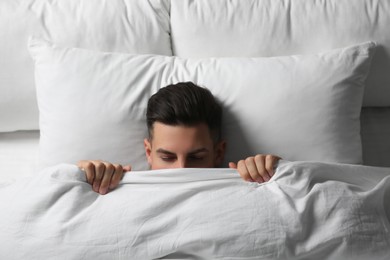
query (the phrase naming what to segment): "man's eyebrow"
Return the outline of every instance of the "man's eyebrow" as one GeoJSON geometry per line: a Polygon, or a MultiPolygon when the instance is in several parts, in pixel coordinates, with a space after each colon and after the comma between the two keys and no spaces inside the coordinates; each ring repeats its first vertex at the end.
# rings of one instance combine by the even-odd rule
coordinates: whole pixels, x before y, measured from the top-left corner
{"type": "Polygon", "coordinates": [[[169,151],[161,148],[160,148],[156,150],[157,153],[161,153],[166,154],[175,155],[175,153],[169,151]]]}
{"type": "MultiPolygon", "coordinates": [[[[205,148],[200,148],[189,152],[189,154],[195,154],[203,152],[209,152],[209,150],[205,148]]],[[[172,152],[164,149],[162,148],[160,148],[155,151],[158,153],[168,154],[170,155],[174,155],[176,154],[172,152]]]]}
{"type": "Polygon", "coordinates": [[[198,148],[200,149],[196,149],[188,153],[191,154],[195,154],[203,152],[208,152],[209,150],[205,148],[198,148]]]}

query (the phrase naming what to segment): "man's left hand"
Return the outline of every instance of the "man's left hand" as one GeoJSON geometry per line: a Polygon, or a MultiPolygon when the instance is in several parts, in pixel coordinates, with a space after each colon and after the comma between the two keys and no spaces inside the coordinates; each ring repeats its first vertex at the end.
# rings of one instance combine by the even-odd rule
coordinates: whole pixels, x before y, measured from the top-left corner
{"type": "Polygon", "coordinates": [[[277,163],[281,158],[277,156],[273,155],[267,155],[260,154],[253,156],[249,157],[244,160],[241,160],[237,163],[229,162],[229,168],[237,169],[240,175],[245,181],[256,182],[261,183],[269,181],[274,174],[274,168],[277,163]]]}

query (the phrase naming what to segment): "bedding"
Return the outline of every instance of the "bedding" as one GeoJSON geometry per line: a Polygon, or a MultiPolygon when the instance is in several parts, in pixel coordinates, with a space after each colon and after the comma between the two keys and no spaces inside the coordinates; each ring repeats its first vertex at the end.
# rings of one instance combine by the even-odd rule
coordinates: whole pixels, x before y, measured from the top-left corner
{"type": "Polygon", "coordinates": [[[390,0],[353,0],[322,0],[299,1],[291,0],[212,0],[171,0],[170,16],[173,54],[185,58],[226,57],[264,57],[299,54],[313,54],[370,40],[378,42],[379,47],[373,61],[364,97],[363,106],[390,106],[390,76],[388,72],[390,68],[390,35],[387,28],[390,23],[390,0]]]}
{"type": "Polygon", "coordinates": [[[34,60],[38,102],[40,113],[40,157],[42,166],[49,166],[64,162],[75,163],[81,159],[100,159],[125,165],[130,163],[137,170],[148,170],[142,141],[147,135],[145,112],[148,98],[161,87],[180,81],[191,81],[209,89],[219,100],[224,108],[223,135],[228,143],[224,166],[230,161],[237,161],[257,153],[276,154],[287,160],[306,160],[351,163],[361,163],[362,159],[359,118],[364,86],[375,44],[370,42],[313,55],[293,56],[266,58],[230,58],[184,59],[173,57],[150,55],[136,55],[98,52],[76,48],[65,48],[37,39],[30,39],[30,51],[34,60]]]}
{"type": "Polygon", "coordinates": [[[234,169],[179,169],[131,172],[126,174],[118,188],[105,196],[93,192],[84,175],[76,166],[64,164],[49,168],[30,178],[10,184],[0,185],[0,202],[2,214],[0,214],[0,259],[7,259],[258,259],[390,259],[390,169],[354,165],[280,161],[275,174],[269,182],[261,184],[242,181],[234,169]]]}
{"type": "Polygon", "coordinates": [[[369,165],[386,167],[390,167],[390,107],[388,108],[363,108],[361,115],[361,130],[363,153],[363,161],[365,165],[369,165]]]}
{"type": "Polygon", "coordinates": [[[63,1],[43,0],[25,0],[21,1],[9,0],[0,0],[0,84],[1,88],[0,103],[0,132],[38,129],[38,111],[34,81],[34,65],[30,58],[26,44],[29,36],[41,37],[66,46],[74,46],[103,51],[111,51],[133,53],[152,53],[164,55],[172,55],[169,31],[169,3],[165,0],[99,0],[99,4],[89,0],[67,0],[63,1]]]}
{"type": "MultiPolygon", "coordinates": [[[[39,131],[20,131],[9,133],[0,133],[0,182],[5,181],[18,180],[34,174],[39,170],[38,163],[39,131]]],[[[361,118],[361,127],[363,154],[363,161],[365,165],[390,167],[390,161],[388,155],[390,152],[390,141],[386,138],[390,136],[390,125],[387,120],[390,116],[390,109],[382,108],[363,108],[361,118]]]]}
{"type": "Polygon", "coordinates": [[[387,132],[390,117],[386,115],[389,105],[390,35],[388,31],[390,4],[389,0],[355,0],[352,5],[349,0],[299,1],[248,0],[242,1],[232,0],[228,1],[222,0],[209,1],[199,0],[101,0],[98,5],[87,0],[54,1],[50,0],[0,0],[0,132],[39,128],[35,88],[33,80],[33,63],[30,58],[26,46],[27,38],[31,35],[44,38],[64,46],[86,48],[95,50],[134,53],[150,53],[178,56],[182,58],[235,57],[264,57],[299,54],[313,54],[370,40],[378,43],[367,80],[363,105],[372,112],[362,114],[362,120],[369,123],[362,129],[363,147],[369,147],[363,153],[363,163],[371,165],[390,166],[390,136],[387,132]]]}
{"type": "MultiPolygon", "coordinates": [[[[38,163],[39,131],[20,131],[9,133],[0,133],[0,182],[16,180],[22,179],[35,173],[39,170],[38,163]]],[[[390,134],[390,124],[386,121],[390,116],[390,109],[380,108],[363,108],[361,118],[361,127],[363,154],[363,161],[365,165],[390,167],[390,161],[388,155],[390,152],[390,143],[387,139],[390,134]]]]}
{"type": "Polygon", "coordinates": [[[39,170],[38,159],[39,135],[39,131],[18,131],[20,132],[4,133],[0,133],[0,182],[18,180],[34,174],[39,170]]]}
{"type": "Polygon", "coordinates": [[[305,259],[390,259],[389,221],[390,217],[390,169],[331,163],[281,161],[271,181],[263,184],[244,182],[234,169],[177,169],[154,171],[135,171],[126,174],[118,188],[104,196],[93,192],[84,175],[73,163],[81,159],[103,159],[124,164],[131,163],[136,170],[148,170],[141,140],[147,135],[144,119],[146,99],[165,84],[188,80],[212,89],[225,107],[224,125],[228,148],[225,163],[259,152],[279,154],[290,160],[313,160],[350,163],[362,163],[390,167],[390,35],[387,30],[390,20],[390,0],[315,0],[311,1],[273,0],[100,0],[98,4],[87,0],[0,0],[0,259],[305,259]],[[35,61],[43,131],[3,132],[39,128],[33,69],[35,61]],[[31,61],[26,42],[30,35],[47,40],[30,41],[30,51],[35,60],[31,61]],[[365,41],[376,41],[375,56],[373,43],[357,44],[365,41]],[[38,140],[41,160],[38,166],[38,140]]]}
{"type": "Polygon", "coordinates": [[[272,56],[299,54],[313,54],[370,40],[378,42],[380,47],[374,59],[364,99],[364,106],[390,106],[390,77],[387,72],[390,66],[390,36],[387,32],[390,16],[390,2],[386,0],[355,0],[352,6],[349,1],[328,0],[324,1],[285,1],[259,0],[233,1],[217,0],[213,1],[193,0],[101,0],[98,5],[88,0],[55,1],[51,0],[0,0],[0,83],[2,91],[0,98],[0,132],[10,131],[38,129],[38,112],[33,77],[33,64],[30,60],[26,46],[26,41],[31,34],[70,47],[80,47],[103,51],[111,51],[133,53],[149,53],[179,56],[185,58],[193,57],[272,56]]]}

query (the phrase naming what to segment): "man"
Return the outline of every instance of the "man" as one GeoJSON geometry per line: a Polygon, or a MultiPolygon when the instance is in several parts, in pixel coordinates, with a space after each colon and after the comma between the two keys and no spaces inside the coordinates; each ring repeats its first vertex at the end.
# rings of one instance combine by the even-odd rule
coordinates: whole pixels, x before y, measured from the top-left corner
{"type": "MultiPolygon", "coordinates": [[[[209,90],[198,86],[189,81],[168,86],[161,89],[149,99],[147,110],[147,124],[149,135],[144,141],[146,156],[151,169],[180,168],[210,168],[219,167],[224,157],[226,143],[221,137],[222,109],[209,90]]],[[[101,161],[85,161],[79,161],[78,166],[85,171],[88,183],[92,185],[93,191],[104,194],[117,187],[125,172],[132,170],[130,165],[123,167],[119,165],[101,161]]],[[[241,160],[237,163],[230,162],[228,167],[237,169],[243,180],[262,183],[269,180],[274,173],[273,169],[280,157],[272,155],[264,155],[260,154],[241,160]]]]}

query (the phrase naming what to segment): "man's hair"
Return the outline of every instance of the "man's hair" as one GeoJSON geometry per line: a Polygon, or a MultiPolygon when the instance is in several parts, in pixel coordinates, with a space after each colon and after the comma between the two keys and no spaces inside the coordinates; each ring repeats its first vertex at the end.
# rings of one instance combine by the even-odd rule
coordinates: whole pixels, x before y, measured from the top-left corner
{"type": "Polygon", "coordinates": [[[147,109],[147,125],[149,133],[149,138],[152,138],[153,124],[157,122],[173,126],[181,125],[186,126],[193,126],[201,123],[205,123],[209,129],[214,142],[220,141],[221,134],[222,108],[209,90],[198,86],[191,82],[180,82],[180,83],[169,85],[163,88],[162,88],[149,99],[147,109]]]}

